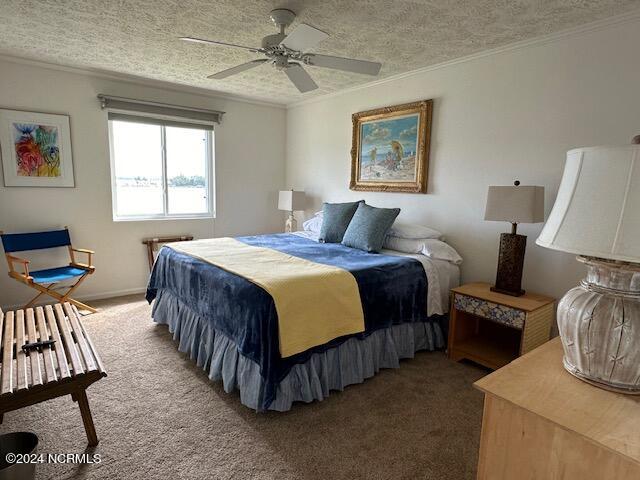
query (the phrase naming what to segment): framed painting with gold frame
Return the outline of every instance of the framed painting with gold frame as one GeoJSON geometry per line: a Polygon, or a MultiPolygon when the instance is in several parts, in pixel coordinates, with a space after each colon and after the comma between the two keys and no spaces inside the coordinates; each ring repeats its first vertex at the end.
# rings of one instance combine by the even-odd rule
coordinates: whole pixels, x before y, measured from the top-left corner
{"type": "Polygon", "coordinates": [[[433,99],[361,112],[352,115],[353,128],[351,153],[352,157],[350,189],[362,191],[402,192],[411,193],[427,193],[427,186],[433,99]]]}

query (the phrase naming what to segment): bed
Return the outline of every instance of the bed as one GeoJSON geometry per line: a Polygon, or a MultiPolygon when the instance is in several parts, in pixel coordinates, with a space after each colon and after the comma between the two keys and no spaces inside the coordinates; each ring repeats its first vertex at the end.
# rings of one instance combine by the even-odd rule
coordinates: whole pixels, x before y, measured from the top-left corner
{"type": "MultiPolygon", "coordinates": [[[[152,316],[155,323],[167,325],[178,344],[178,349],[187,354],[215,381],[222,380],[226,392],[239,389],[241,402],[252,409],[286,411],[296,402],[309,402],[323,399],[333,390],[342,390],[345,386],[364,381],[382,368],[398,368],[400,359],[413,357],[416,351],[441,349],[445,343],[449,289],[459,284],[459,269],[452,263],[415,254],[408,254],[387,250],[374,254],[336,244],[320,244],[307,231],[296,234],[281,234],[239,237],[233,241],[259,252],[272,252],[302,261],[347,272],[356,281],[363,318],[363,330],[338,337],[291,355],[281,355],[282,325],[274,298],[259,282],[183,249],[180,244],[167,245],[160,251],[149,280],[146,299],[153,304],[152,316]]],[[[310,313],[321,306],[317,303],[304,306],[310,313]]]]}

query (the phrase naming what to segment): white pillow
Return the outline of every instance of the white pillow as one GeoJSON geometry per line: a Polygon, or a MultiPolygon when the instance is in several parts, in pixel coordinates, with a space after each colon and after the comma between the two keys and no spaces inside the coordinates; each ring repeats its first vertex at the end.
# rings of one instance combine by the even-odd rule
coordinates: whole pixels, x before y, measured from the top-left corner
{"type": "Polygon", "coordinates": [[[439,239],[443,237],[442,233],[434,229],[424,226],[416,224],[404,223],[395,222],[392,226],[387,235],[407,239],[428,239],[432,238],[439,239]]]}
{"type": "Polygon", "coordinates": [[[422,254],[430,258],[444,260],[459,266],[463,260],[453,247],[438,239],[404,239],[396,237],[387,236],[383,246],[388,249],[411,254],[422,254]]]}
{"type": "Polygon", "coordinates": [[[424,241],[423,254],[431,258],[449,261],[450,262],[456,265],[460,265],[463,260],[456,250],[445,242],[435,239],[428,239],[424,241]]]}
{"type": "Polygon", "coordinates": [[[403,239],[395,236],[387,235],[383,244],[383,248],[405,253],[416,254],[421,253],[424,244],[424,240],[416,239],[403,239]]]}
{"type": "Polygon", "coordinates": [[[322,226],[323,220],[322,212],[318,213],[311,218],[303,223],[303,230],[319,234],[322,226]]]}

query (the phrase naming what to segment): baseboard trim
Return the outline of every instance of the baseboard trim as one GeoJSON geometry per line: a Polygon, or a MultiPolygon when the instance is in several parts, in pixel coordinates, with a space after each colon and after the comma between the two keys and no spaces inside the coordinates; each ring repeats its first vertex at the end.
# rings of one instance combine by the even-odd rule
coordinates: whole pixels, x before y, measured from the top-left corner
{"type": "MultiPolygon", "coordinates": [[[[83,302],[88,302],[125,296],[145,293],[147,287],[139,287],[128,289],[104,292],[87,295],[81,295],[76,298],[83,302]]],[[[20,309],[25,304],[23,303],[3,306],[1,308],[5,311],[20,309]]],[[[53,299],[49,297],[43,297],[43,301],[36,304],[38,305],[42,305],[53,302],[53,299]]]]}
{"type": "Polygon", "coordinates": [[[137,288],[121,290],[106,292],[83,296],[79,298],[81,301],[85,300],[89,301],[106,299],[119,297],[124,296],[137,294],[141,294],[146,292],[146,287],[139,287],[137,288]]]}

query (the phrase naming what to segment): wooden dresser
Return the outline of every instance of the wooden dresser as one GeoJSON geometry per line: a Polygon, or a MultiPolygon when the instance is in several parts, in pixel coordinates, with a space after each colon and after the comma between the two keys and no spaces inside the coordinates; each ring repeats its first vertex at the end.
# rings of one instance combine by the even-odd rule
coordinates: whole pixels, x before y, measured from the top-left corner
{"type": "Polygon", "coordinates": [[[556,338],[478,381],[473,385],[485,393],[485,400],[477,479],[491,480],[532,479],[620,480],[640,479],[640,397],[615,393],[595,387],[575,378],[565,371],[562,365],[562,348],[560,340],[556,338]]]}

